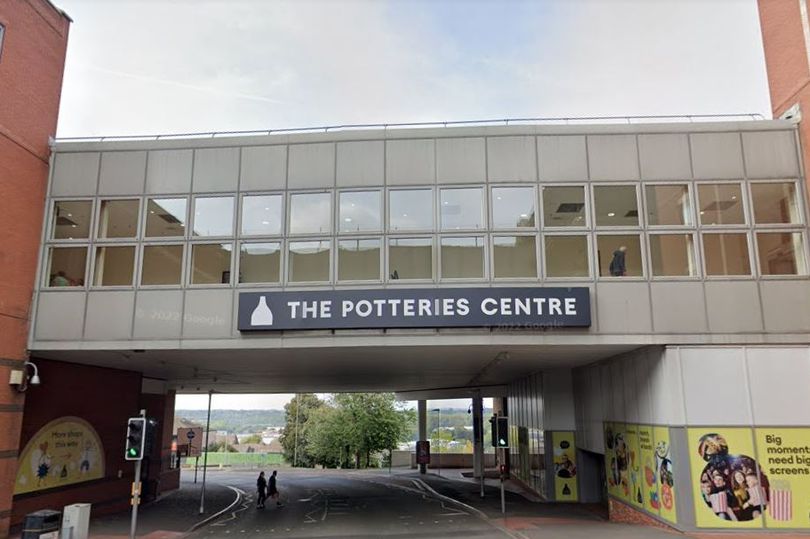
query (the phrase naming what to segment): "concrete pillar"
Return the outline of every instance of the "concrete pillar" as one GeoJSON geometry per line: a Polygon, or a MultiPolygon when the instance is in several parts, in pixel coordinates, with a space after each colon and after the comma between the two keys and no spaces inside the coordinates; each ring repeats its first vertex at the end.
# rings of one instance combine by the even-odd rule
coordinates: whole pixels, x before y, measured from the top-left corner
{"type": "Polygon", "coordinates": [[[484,432],[483,425],[483,399],[478,391],[477,396],[473,397],[472,402],[473,432],[473,447],[474,451],[473,455],[474,477],[479,478],[483,476],[485,464],[484,461],[484,443],[483,436],[484,432]]]}
{"type": "MultiPolygon", "coordinates": [[[[419,441],[427,441],[427,415],[426,400],[418,400],[418,437],[419,441]]],[[[426,464],[419,464],[419,470],[422,475],[426,473],[426,464]]]]}

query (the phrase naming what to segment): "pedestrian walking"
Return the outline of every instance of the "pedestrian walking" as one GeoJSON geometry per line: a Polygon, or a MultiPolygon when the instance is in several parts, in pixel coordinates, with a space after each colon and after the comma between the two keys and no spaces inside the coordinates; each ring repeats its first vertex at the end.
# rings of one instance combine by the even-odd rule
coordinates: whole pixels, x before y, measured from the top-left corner
{"type": "Polygon", "coordinates": [[[257,479],[257,489],[258,493],[257,502],[257,508],[265,508],[265,501],[267,498],[267,481],[265,477],[265,472],[261,471],[257,479]]]}
{"type": "Polygon", "coordinates": [[[270,498],[276,501],[276,504],[279,508],[283,505],[280,501],[279,496],[279,492],[277,486],[277,472],[278,471],[274,470],[269,478],[267,491],[270,498]]]}

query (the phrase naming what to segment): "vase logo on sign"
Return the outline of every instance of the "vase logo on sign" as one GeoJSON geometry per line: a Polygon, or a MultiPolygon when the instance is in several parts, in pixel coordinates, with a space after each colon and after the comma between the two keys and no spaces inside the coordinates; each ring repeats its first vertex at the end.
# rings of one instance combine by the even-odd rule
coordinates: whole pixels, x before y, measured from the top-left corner
{"type": "Polygon", "coordinates": [[[271,326],[273,323],[273,314],[266,302],[266,296],[260,296],[258,304],[251,314],[251,326],[271,326]]]}

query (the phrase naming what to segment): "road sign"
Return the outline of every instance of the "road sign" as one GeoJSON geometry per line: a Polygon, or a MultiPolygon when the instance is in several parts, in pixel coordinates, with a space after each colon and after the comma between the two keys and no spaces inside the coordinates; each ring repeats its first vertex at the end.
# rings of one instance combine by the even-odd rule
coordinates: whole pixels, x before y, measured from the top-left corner
{"type": "Polygon", "coordinates": [[[192,428],[178,428],[177,437],[178,445],[183,444],[188,444],[188,452],[186,456],[191,457],[197,457],[201,455],[203,440],[203,427],[194,427],[192,428]]]}

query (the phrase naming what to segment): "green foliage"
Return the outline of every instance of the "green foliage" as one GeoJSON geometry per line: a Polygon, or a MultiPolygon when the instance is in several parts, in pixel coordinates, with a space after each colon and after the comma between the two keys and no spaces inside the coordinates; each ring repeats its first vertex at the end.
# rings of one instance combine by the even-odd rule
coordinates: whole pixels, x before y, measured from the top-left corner
{"type": "Polygon", "coordinates": [[[309,420],[313,412],[326,404],[314,394],[310,393],[297,394],[284,408],[285,412],[285,424],[283,432],[279,439],[284,451],[284,457],[287,462],[300,467],[314,467],[315,463],[310,449],[309,420]]]}
{"type": "MultiPolygon", "coordinates": [[[[246,433],[259,432],[268,427],[280,427],[284,425],[285,415],[282,410],[223,410],[211,409],[211,430],[222,430],[237,433],[246,433]]],[[[207,419],[207,410],[176,410],[175,415],[195,422],[204,426],[207,419]]]]}
{"type": "Polygon", "coordinates": [[[252,434],[254,435],[247,436],[240,440],[240,443],[247,444],[261,444],[262,442],[262,438],[260,434],[252,434]]]}

